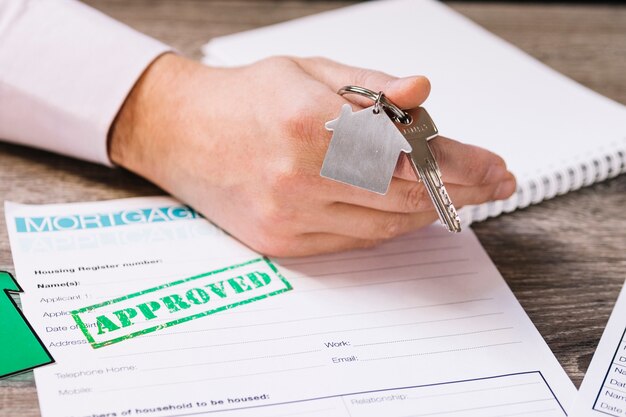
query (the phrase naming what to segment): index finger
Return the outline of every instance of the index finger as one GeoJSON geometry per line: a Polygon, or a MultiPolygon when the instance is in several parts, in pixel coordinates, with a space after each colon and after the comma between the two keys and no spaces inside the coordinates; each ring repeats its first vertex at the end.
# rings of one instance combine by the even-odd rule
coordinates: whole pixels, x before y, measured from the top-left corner
{"type": "MultiPolygon", "coordinates": [[[[364,87],[376,91],[381,91],[393,102],[400,107],[405,109],[417,107],[425,101],[430,92],[430,83],[425,76],[416,76],[401,78],[395,77],[380,71],[359,68],[346,65],[324,58],[296,58],[295,61],[302,69],[321,82],[327,85],[334,92],[347,85],[354,85],[364,87]]],[[[368,107],[373,104],[370,100],[358,96],[354,96],[349,99],[364,107],[368,107]]]]}

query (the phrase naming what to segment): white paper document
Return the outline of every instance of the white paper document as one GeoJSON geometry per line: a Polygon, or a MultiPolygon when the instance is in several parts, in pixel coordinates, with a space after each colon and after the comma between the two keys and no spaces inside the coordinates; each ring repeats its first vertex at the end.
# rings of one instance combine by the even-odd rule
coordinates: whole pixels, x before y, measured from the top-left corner
{"type": "Polygon", "coordinates": [[[6,215],[17,278],[23,288],[22,303],[26,315],[57,361],[34,372],[43,417],[195,416],[262,417],[299,416],[325,417],[494,416],[566,416],[577,391],[470,230],[453,235],[436,226],[390,241],[377,248],[300,259],[267,259],[252,251],[174,199],[157,197],[61,205],[34,205],[6,204],[6,215]]]}
{"type": "Polygon", "coordinates": [[[590,417],[607,415],[617,417],[626,416],[626,288],[623,288],[583,381],[577,398],[574,417],[590,417]]]}

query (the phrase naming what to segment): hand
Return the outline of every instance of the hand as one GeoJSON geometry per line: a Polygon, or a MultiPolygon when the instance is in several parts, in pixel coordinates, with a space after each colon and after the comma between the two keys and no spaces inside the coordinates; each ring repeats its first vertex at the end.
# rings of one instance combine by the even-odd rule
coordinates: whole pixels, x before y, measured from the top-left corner
{"type": "MultiPolygon", "coordinates": [[[[304,59],[280,57],[268,59],[245,67],[231,69],[211,68],[173,54],[166,54],[157,59],[146,71],[131,92],[112,127],[109,146],[112,161],[148,179],[196,209],[213,222],[254,249],[270,256],[297,256],[369,246],[432,223],[436,217],[430,198],[407,165],[399,166],[387,194],[382,196],[320,177],[320,169],[331,135],[324,127],[326,121],[336,118],[346,99],[336,94],[339,87],[350,84],[382,91],[401,108],[412,108],[421,104],[429,94],[430,87],[427,78],[417,76],[400,79],[378,72],[349,67],[321,58],[304,59]]],[[[483,149],[438,137],[432,145],[452,199],[457,207],[509,197],[515,189],[515,180],[500,157],[483,149]]],[[[350,95],[354,109],[372,104],[350,95]]]]}

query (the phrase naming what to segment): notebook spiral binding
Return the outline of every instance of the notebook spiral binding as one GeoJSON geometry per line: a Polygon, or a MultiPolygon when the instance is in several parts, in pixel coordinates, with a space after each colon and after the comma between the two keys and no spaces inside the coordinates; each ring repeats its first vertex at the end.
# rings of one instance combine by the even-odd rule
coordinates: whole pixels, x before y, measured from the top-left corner
{"type": "Polygon", "coordinates": [[[484,221],[488,218],[497,216],[504,212],[508,213],[552,198],[605,180],[626,172],[626,147],[625,147],[571,166],[565,169],[555,171],[549,175],[543,175],[537,180],[531,180],[517,186],[517,190],[508,200],[496,201],[465,208],[460,211],[462,223],[467,226],[474,222],[484,221]]]}

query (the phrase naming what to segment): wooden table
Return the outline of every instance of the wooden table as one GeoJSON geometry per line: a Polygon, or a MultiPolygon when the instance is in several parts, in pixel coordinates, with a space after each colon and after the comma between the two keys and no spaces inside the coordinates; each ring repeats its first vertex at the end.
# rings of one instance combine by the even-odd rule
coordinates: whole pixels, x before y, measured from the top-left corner
{"type": "MultiPolygon", "coordinates": [[[[575,384],[580,384],[626,274],[626,175],[526,209],[472,226],[492,259],[575,384]]],[[[626,100],[626,6],[554,5],[532,5],[452,2],[452,7],[551,66],[597,91],[622,103],[626,100]]],[[[352,3],[345,1],[265,1],[135,0],[131,2],[116,0],[88,0],[90,4],[137,29],[162,40],[193,57],[200,58],[200,46],[210,38],[343,6],[352,3]]],[[[3,199],[27,203],[70,202],[163,194],[158,188],[131,174],[43,152],[0,143],[0,194],[3,199]]],[[[0,381],[0,416],[39,416],[38,404],[32,372],[0,381]]],[[[0,270],[13,270],[3,211],[0,215],[0,270]]]]}

